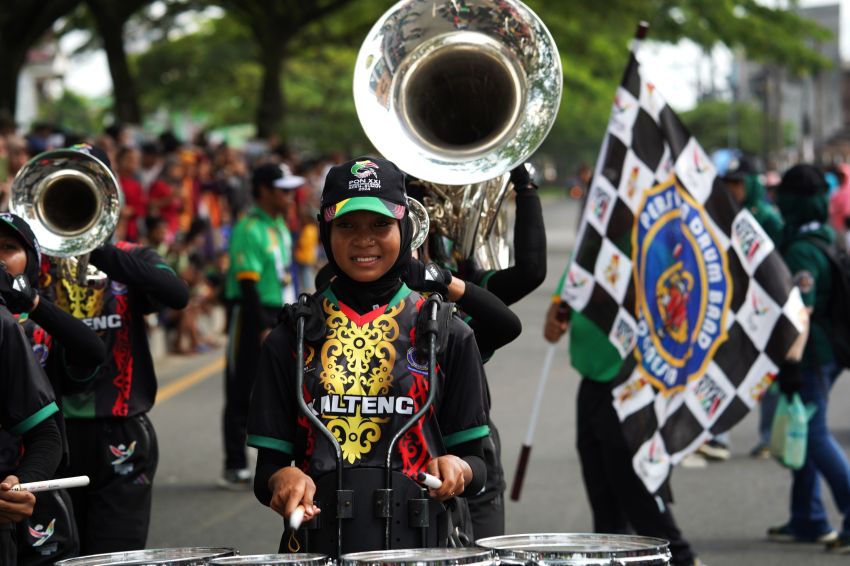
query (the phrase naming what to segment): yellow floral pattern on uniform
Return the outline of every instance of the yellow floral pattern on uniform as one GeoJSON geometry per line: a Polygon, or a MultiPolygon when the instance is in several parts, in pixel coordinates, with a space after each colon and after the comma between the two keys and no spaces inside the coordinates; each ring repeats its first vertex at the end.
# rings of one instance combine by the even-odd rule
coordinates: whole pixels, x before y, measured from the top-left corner
{"type": "MultiPolygon", "coordinates": [[[[326,314],[327,334],[321,353],[322,370],[319,378],[325,391],[331,395],[379,396],[388,395],[393,380],[392,371],[395,364],[396,352],[393,342],[399,337],[399,326],[395,318],[404,308],[404,301],[391,308],[373,320],[359,326],[342,312],[339,306],[325,299],[323,307],[326,314]]],[[[327,415],[322,417],[327,421],[326,425],[340,443],[344,460],[353,464],[371,451],[372,447],[381,437],[381,424],[388,422],[388,418],[361,415],[361,410],[359,406],[354,415],[327,415]]]]}

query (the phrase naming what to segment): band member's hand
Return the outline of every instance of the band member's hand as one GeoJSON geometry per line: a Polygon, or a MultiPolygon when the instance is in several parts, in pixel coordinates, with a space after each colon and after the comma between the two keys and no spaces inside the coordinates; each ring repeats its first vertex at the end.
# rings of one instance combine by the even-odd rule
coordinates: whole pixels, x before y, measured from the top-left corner
{"type": "Polygon", "coordinates": [[[427,466],[427,473],[439,478],[442,482],[442,486],[437,489],[429,489],[430,496],[440,501],[443,501],[462,494],[467,484],[471,482],[472,478],[472,470],[468,463],[456,456],[452,455],[445,455],[432,459],[427,466]]]}
{"type": "Polygon", "coordinates": [[[561,319],[559,311],[560,307],[558,303],[553,302],[548,309],[545,320],[543,332],[545,339],[551,343],[556,343],[567,331],[569,322],[561,319]]]}
{"type": "Polygon", "coordinates": [[[26,275],[20,274],[14,277],[5,270],[5,266],[0,262],[0,296],[10,311],[16,314],[33,311],[38,302],[38,295],[36,290],[30,283],[26,275]]]}
{"type": "Polygon", "coordinates": [[[279,514],[288,519],[298,505],[303,505],[305,510],[304,521],[309,521],[321,511],[313,502],[316,487],[312,479],[298,468],[293,466],[289,466],[280,469],[269,478],[269,488],[272,493],[270,507],[279,514]]]}
{"type": "Polygon", "coordinates": [[[19,522],[31,516],[36,500],[35,495],[26,491],[11,491],[12,487],[20,483],[16,476],[10,475],[5,478],[0,485],[0,523],[8,523],[19,522]]]}
{"type": "Polygon", "coordinates": [[[532,190],[538,188],[531,178],[531,173],[528,166],[525,164],[521,164],[510,171],[510,181],[513,185],[515,190],[519,191],[532,190]]]}
{"type": "Polygon", "coordinates": [[[451,272],[447,269],[441,267],[434,263],[427,263],[411,257],[407,271],[403,276],[406,284],[412,289],[416,291],[433,293],[434,292],[440,293],[444,298],[448,298],[449,292],[449,288],[454,279],[451,272]]]}

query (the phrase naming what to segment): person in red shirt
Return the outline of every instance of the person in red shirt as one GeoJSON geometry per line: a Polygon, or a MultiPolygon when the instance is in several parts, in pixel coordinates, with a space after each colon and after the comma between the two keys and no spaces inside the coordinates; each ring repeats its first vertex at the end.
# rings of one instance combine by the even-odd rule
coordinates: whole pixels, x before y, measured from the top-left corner
{"type": "Polygon", "coordinates": [[[179,228],[180,216],[182,205],[181,190],[183,175],[183,165],[178,158],[172,157],[167,160],[160,176],[151,186],[149,196],[149,212],[164,219],[168,223],[169,242],[173,241],[179,228]]]}
{"type": "Polygon", "coordinates": [[[141,156],[139,151],[133,147],[124,146],[117,152],[117,166],[118,180],[125,197],[125,205],[122,213],[126,221],[126,240],[138,243],[140,234],[140,224],[145,216],[147,204],[147,196],[138,178],[141,162],[141,156]]]}

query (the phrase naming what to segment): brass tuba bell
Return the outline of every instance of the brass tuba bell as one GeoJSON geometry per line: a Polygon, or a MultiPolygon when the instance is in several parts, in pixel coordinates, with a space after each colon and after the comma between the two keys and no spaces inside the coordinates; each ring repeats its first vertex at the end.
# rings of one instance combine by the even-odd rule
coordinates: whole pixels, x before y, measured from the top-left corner
{"type": "Polygon", "coordinates": [[[545,26],[529,8],[517,0],[477,0],[474,4],[456,0],[401,0],[376,22],[360,49],[354,73],[354,101],[361,124],[374,147],[403,170],[425,182],[427,194],[425,205],[436,229],[455,243],[457,259],[471,259],[484,268],[506,268],[509,254],[506,220],[500,209],[508,188],[507,172],[523,162],[541,145],[555,121],[562,93],[562,69],[557,47],[545,26]]]}

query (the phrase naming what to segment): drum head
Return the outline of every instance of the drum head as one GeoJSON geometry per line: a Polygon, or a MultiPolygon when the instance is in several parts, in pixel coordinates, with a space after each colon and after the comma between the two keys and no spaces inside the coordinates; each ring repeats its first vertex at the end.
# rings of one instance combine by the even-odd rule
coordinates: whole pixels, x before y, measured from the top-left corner
{"type": "Polygon", "coordinates": [[[662,539],[629,535],[595,534],[544,533],[500,536],[476,540],[476,546],[494,550],[502,562],[525,564],[600,566],[627,564],[637,566],[664,565],[669,564],[670,554],[667,541],[662,539]]]}
{"type": "Polygon", "coordinates": [[[173,566],[207,566],[212,558],[236,555],[235,549],[224,547],[217,548],[197,547],[159,549],[132,551],[85,556],[59,561],[55,566],[89,566],[128,565],[139,566],[145,565],[154,566],[166,565],[173,566]]]}
{"type": "Polygon", "coordinates": [[[492,551],[479,548],[428,548],[426,549],[406,549],[352,553],[343,555],[339,561],[339,566],[461,566],[489,566],[495,563],[492,551]]]}
{"type": "Polygon", "coordinates": [[[333,563],[327,556],[321,554],[307,553],[294,553],[290,554],[275,554],[235,556],[223,558],[217,558],[210,561],[210,566],[240,565],[261,566],[329,566],[333,563]]]}

